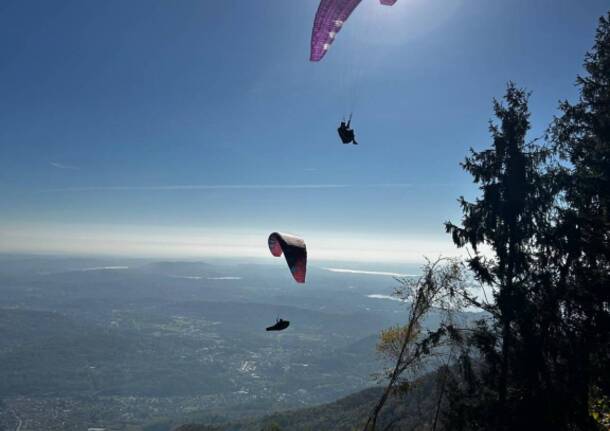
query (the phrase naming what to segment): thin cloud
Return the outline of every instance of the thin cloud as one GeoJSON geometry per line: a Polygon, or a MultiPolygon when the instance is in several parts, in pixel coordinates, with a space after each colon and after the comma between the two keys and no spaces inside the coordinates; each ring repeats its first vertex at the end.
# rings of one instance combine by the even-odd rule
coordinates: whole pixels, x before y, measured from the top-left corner
{"type": "MultiPolygon", "coordinates": [[[[207,280],[241,280],[242,278],[243,277],[235,276],[219,276],[217,277],[206,277],[207,280]]],[[[201,280],[205,277],[201,276],[187,276],[175,275],[171,275],[168,277],[175,278],[193,280],[201,280]]]]}
{"type": "Polygon", "coordinates": [[[105,271],[122,270],[126,270],[130,268],[127,266],[102,266],[100,267],[92,267],[80,269],[79,271],[83,272],[98,271],[105,271]]]}
{"type": "Polygon", "coordinates": [[[173,275],[169,275],[170,278],[174,278],[192,280],[200,280],[204,278],[201,276],[189,276],[173,275]]]}
{"type": "Polygon", "coordinates": [[[413,276],[415,275],[390,272],[375,271],[359,270],[352,269],[336,268],[323,268],[329,272],[340,273],[356,274],[369,275],[388,276],[395,277],[406,277],[413,276]]]}
{"type": "Polygon", "coordinates": [[[281,184],[262,184],[214,185],[207,185],[203,184],[195,185],[171,185],[165,186],[161,185],[151,186],[104,186],[74,187],[50,189],[44,190],[46,192],[83,192],[106,191],[173,191],[206,190],[283,190],[306,189],[334,189],[357,188],[409,188],[413,185],[405,183],[403,184],[398,183],[396,184],[295,184],[291,185],[281,184]]]}
{"type": "Polygon", "coordinates": [[[206,279],[211,280],[241,280],[242,278],[243,277],[235,276],[222,276],[218,277],[209,277],[206,279]]]}
{"type": "Polygon", "coordinates": [[[69,170],[78,170],[81,168],[74,166],[68,165],[57,162],[49,162],[51,166],[52,166],[58,169],[69,170]]]}

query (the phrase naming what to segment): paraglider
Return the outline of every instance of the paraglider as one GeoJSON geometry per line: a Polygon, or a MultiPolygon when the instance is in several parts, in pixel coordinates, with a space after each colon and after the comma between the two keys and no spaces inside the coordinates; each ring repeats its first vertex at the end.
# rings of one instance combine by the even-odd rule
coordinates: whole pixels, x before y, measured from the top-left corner
{"type": "Polygon", "coordinates": [[[281,331],[287,328],[290,324],[290,322],[280,318],[278,319],[277,319],[275,324],[271,326],[266,328],[266,331],[281,331]]]}
{"type": "MultiPolygon", "coordinates": [[[[338,32],[340,31],[344,24],[351,14],[362,0],[321,0],[315,17],[312,31],[310,61],[316,62],[322,59],[334,41],[338,32]]],[[[397,0],[380,0],[380,4],[390,6],[395,4],[397,0]]]]}
{"type": "Polygon", "coordinates": [[[278,257],[284,254],[286,261],[294,279],[298,283],[305,283],[307,260],[307,252],[305,243],[303,239],[293,235],[277,232],[273,232],[268,239],[268,243],[269,249],[273,256],[278,257]]]}
{"type": "Polygon", "coordinates": [[[359,145],[358,144],[355,139],[355,135],[354,130],[350,128],[351,119],[351,115],[350,118],[346,124],[343,120],[340,125],[341,126],[337,129],[341,140],[343,144],[347,144],[351,143],[355,145],[359,145]]]}
{"type": "MultiPolygon", "coordinates": [[[[315,16],[312,30],[311,41],[310,61],[317,62],[323,58],[330,47],[335,40],[338,33],[343,27],[345,23],[355,9],[360,4],[361,0],[321,0],[315,16]]],[[[355,136],[354,130],[350,128],[351,118],[348,122],[342,121],[338,130],[339,135],[343,144],[351,144],[358,145],[355,136]]],[[[395,4],[397,0],[379,0],[382,5],[391,6],[395,4]]]]}
{"type": "MultiPolygon", "coordinates": [[[[277,232],[272,232],[268,238],[268,247],[273,256],[278,257],[284,254],[287,263],[293,277],[297,283],[305,283],[307,260],[307,252],[305,243],[303,239],[293,235],[277,232]]],[[[286,329],[291,322],[278,318],[275,325],[266,328],[267,331],[280,331],[286,329]]]]}

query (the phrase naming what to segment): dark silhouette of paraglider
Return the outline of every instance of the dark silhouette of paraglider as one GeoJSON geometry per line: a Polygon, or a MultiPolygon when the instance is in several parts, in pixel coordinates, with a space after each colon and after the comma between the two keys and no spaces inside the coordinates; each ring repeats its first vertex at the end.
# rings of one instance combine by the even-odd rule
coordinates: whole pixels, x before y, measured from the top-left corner
{"type": "Polygon", "coordinates": [[[351,114],[348,122],[342,121],[339,128],[337,130],[343,144],[353,143],[354,145],[358,145],[355,139],[355,135],[354,130],[350,128],[351,120],[351,114]]]}
{"type": "Polygon", "coordinates": [[[282,319],[278,317],[275,324],[271,326],[266,328],[266,331],[281,331],[287,328],[290,324],[290,322],[282,319]]]}

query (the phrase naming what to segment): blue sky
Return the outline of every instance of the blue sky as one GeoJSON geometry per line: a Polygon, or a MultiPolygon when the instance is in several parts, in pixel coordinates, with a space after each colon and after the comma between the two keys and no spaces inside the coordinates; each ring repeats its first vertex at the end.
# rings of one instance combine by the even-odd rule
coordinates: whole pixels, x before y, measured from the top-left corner
{"type": "Polygon", "coordinates": [[[442,228],[443,220],[459,220],[458,195],[474,196],[476,190],[458,165],[470,147],[482,148],[490,143],[486,124],[491,115],[491,98],[501,96],[509,79],[531,90],[532,137],[540,136],[556,110],[558,99],[576,97],[574,82],[586,50],[591,46],[598,17],[608,11],[607,0],[400,0],[391,8],[366,0],[357,8],[322,63],[308,63],[310,29],[317,5],[316,0],[131,1],[58,1],[2,0],[0,12],[0,251],[175,256],[263,256],[267,232],[275,230],[294,232],[310,239],[311,257],[371,260],[417,260],[424,254],[452,253],[454,249],[442,228]],[[335,131],[340,118],[352,109],[360,147],[341,146],[335,131]]]}

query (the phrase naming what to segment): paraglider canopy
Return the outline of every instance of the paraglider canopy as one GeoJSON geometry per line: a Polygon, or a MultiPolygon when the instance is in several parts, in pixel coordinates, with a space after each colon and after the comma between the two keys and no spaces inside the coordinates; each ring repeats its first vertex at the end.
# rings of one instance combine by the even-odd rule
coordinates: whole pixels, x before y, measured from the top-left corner
{"type": "MultiPolygon", "coordinates": [[[[315,17],[312,31],[310,61],[316,62],[322,59],[334,41],[337,34],[351,14],[362,0],[321,0],[315,17]]],[[[395,4],[397,0],[380,0],[380,4],[390,6],[395,4]]]]}
{"type": "Polygon", "coordinates": [[[268,239],[268,246],[273,256],[278,257],[284,254],[287,263],[295,281],[299,283],[304,283],[305,281],[307,260],[307,252],[305,243],[303,239],[293,235],[277,232],[273,232],[268,239]]]}
{"type": "Polygon", "coordinates": [[[271,326],[266,328],[266,331],[280,331],[286,329],[290,324],[290,322],[282,319],[277,319],[276,323],[275,324],[271,326]]]}

